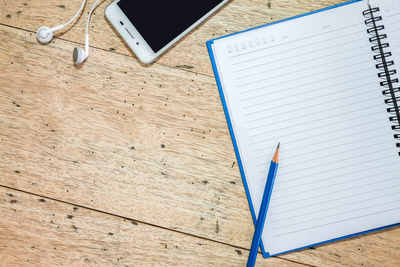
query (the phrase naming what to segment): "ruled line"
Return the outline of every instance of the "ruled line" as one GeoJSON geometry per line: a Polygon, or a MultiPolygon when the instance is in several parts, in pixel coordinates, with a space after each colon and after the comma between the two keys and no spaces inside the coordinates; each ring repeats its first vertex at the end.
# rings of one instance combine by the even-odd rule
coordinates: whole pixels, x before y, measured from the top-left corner
{"type": "MultiPolygon", "coordinates": [[[[371,59],[368,59],[351,64],[338,67],[320,72],[314,73],[293,79],[288,80],[285,82],[280,82],[281,86],[283,84],[292,82],[298,80],[314,76],[324,74],[329,72],[333,72],[339,70],[341,70],[345,68],[352,67],[356,66],[362,63],[371,62],[371,59]]],[[[239,84],[235,87],[239,88],[253,84],[272,79],[280,77],[285,76],[292,73],[286,73],[282,74],[257,80],[255,81],[239,84]]],[[[364,71],[368,69],[363,69],[364,71]]],[[[367,68],[370,69],[370,68],[371,67],[367,68]]]]}
{"type": "Polygon", "coordinates": [[[273,227],[274,230],[277,230],[292,226],[302,224],[313,222],[320,220],[326,219],[331,217],[338,216],[345,214],[363,210],[368,209],[374,208],[394,203],[399,203],[399,202],[398,198],[397,200],[388,201],[381,203],[373,205],[368,206],[346,211],[334,213],[329,215],[313,219],[305,220],[295,223],[285,224],[287,225],[281,225],[277,227],[273,227]]]}
{"type": "MultiPolygon", "coordinates": [[[[333,131],[328,131],[328,133],[334,133],[342,131],[342,130],[351,129],[365,125],[372,124],[381,121],[381,119],[374,121],[370,121],[366,122],[356,125],[350,126],[352,127],[347,127],[339,129],[337,129],[333,131]]],[[[313,129],[309,129],[302,131],[294,133],[290,133],[285,135],[280,135],[281,140],[282,138],[296,134],[298,134],[301,132],[306,132],[311,130],[312,131],[319,128],[320,127],[317,127],[313,129]]],[[[251,143],[253,144],[257,144],[267,142],[272,140],[273,139],[277,139],[275,138],[276,137],[262,140],[255,142],[251,143]]],[[[313,138],[320,136],[322,136],[325,134],[318,134],[310,137],[313,138]]]]}
{"type": "MultiPolygon", "coordinates": [[[[285,129],[293,127],[298,126],[304,125],[317,122],[320,121],[325,121],[328,119],[330,119],[349,114],[367,110],[373,108],[375,108],[382,105],[377,105],[373,106],[370,106],[355,110],[347,110],[346,112],[340,113],[335,114],[335,115],[323,117],[319,119],[309,120],[305,122],[296,124],[297,125],[291,125],[289,126],[284,128],[274,129],[272,131],[260,133],[260,135],[264,135],[265,133],[269,133],[276,132],[282,129],[285,129]]],[[[267,124],[263,124],[256,127],[250,128],[249,131],[250,132],[254,130],[281,123],[281,121],[276,121],[267,124]]],[[[299,119],[305,117],[315,114],[315,112],[311,112],[300,116],[294,117],[290,117],[290,119],[285,119],[286,122],[299,119]]],[[[374,115],[378,114],[378,112],[374,112],[367,115],[374,115]]],[[[360,118],[365,117],[366,115],[362,116],[357,118],[360,118]]],[[[326,110],[321,111],[324,112],[328,110],[326,110]]]]}
{"type": "MultiPolygon", "coordinates": [[[[334,216],[338,216],[340,215],[363,210],[368,209],[375,208],[386,205],[399,202],[399,200],[393,200],[395,201],[390,201],[382,203],[376,205],[372,205],[368,207],[365,207],[357,209],[350,211],[342,212],[334,214],[314,220],[312,221],[316,221],[329,218],[334,216]]],[[[350,217],[345,219],[322,224],[293,231],[291,232],[303,231],[308,229],[309,228],[311,229],[314,228],[331,224],[335,224],[339,222],[352,220],[355,217],[350,217]]],[[[369,216],[375,214],[380,214],[388,211],[400,209],[400,207],[396,207],[396,208],[388,210],[380,211],[372,213],[365,214],[357,216],[354,216],[357,218],[369,216]]],[[[274,231],[275,230],[283,229],[285,227],[279,227],[275,228],[273,227],[274,231]]],[[[303,222],[302,223],[302,224],[307,223],[307,221],[303,222]]],[[[282,233],[278,234],[276,235],[282,235],[282,233]]],[[[288,226],[292,226],[294,225],[290,225],[288,226]]]]}
{"type": "MultiPolygon", "coordinates": [[[[309,54],[314,54],[321,51],[324,51],[331,48],[336,48],[339,46],[348,45],[349,43],[353,44],[355,42],[353,41],[351,42],[345,43],[340,45],[334,46],[327,48],[323,48],[318,50],[314,50],[306,53],[300,54],[295,55],[297,56],[292,56],[285,58],[281,58],[277,60],[273,61],[271,61],[249,67],[243,68],[232,72],[236,73],[251,69],[256,68],[263,66],[267,66],[273,64],[297,57],[301,57],[306,55],[309,54]]],[[[324,55],[319,57],[311,58],[304,61],[302,61],[295,63],[290,64],[282,67],[288,67],[303,63],[309,62],[314,60],[321,59],[335,55],[336,55],[349,52],[356,50],[360,50],[358,49],[363,48],[366,46],[362,46],[350,49],[345,49],[341,51],[329,54],[324,55]]],[[[238,80],[260,74],[260,73],[250,75],[246,76],[239,76],[239,77],[235,79],[238,80]]],[[[366,39],[364,38],[354,41],[358,41],[366,39]]],[[[366,55],[365,54],[365,53],[361,54],[356,56],[366,55]]],[[[270,70],[273,71],[277,69],[277,68],[270,70]]],[[[343,59],[339,60],[340,61],[343,59]]]]}
{"type": "MultiPolygon", "coordinates": [[[[326,151],[330,149],[336,148],[344,146],[348,146],[352,144],[357,144],[358,142],[353,140],[351,142],[347,142],[347,143],[329,147],[324,147],[317,150],[309,151],[306,153],[302,153],[288,157],[281,157],[281,160],[284,161],[290,159],[295,158],[301,155],[304,156],[308,154],[313,153],[319,152],[326,151]]],[[[372,140],[382,136],[382,134],[380,134],[369,138],[365,138],[359,142],[361,143],[363,143],[362,148],[365,148],[373,146],[374,145],[367,146],[365,145],[365,141],[372,140]]],[[[353,148],[352,150],[342,151],[340,152],[344,153],[358,150],[358,148],[353,148]]],[[[384,142],[379,143],[377,144],[382,144],[387,143],[386,141],[384,142]]],[[[330,154],[330,156],[334,155],[336,154],[330,154]]]]}
{"type": "MultiPolygon", "coordinates": [[[[345,59],[341,59],[333,61],[323,63],[316,65],[313,66],[306,69],[297,69],[294,71],[290,72],[286,72],[280,75],[275,76],[271,77],[265,78],[265,80],[273,79],[279,77],[293,74],[306,71],[309,71],[313,69],[320,68],[324,66],[330,65],[334,63],[343,62],[347,60],[355,58],[359,58],[362,55],[364,55],[364,58],[367,56],[365,53],[354,56],[355,57],[349,57],[345,59]]],[[[245,78],[262,74],[268,73],[274,71],[278,69],[289,67],[290,66],[282,66],[284,67],[279,67],[275,69],[260,72],[253,75],[253,74],[246,77],[245,78]]],[[[367,62],[367,61],[363,60],[365,61],[361,61],[358,63],[350,65],[351,66],[352,66],[367,62]]],[[[305,60],[304,63],[312,61],[313,60],[305,60]]],[[[293,66],[298,64],[296,62],[293,66]]],[[[340,68],[346,68],[346,66],[342,67],[340,68]]],[[[291,81],[295,80],[296,79],[292,79],[291,81]]],[[[330,71],[329,69],[326,73],[330,71]]]]}
{"type": "MultiPolygon", "coordinates": [[[[292,204],[296,202],[299,203],[299,202],[318,198],[319,197],[324,197],[342,192],[346,192],[353,191],[353,189],[361,188],[366,187],[377,184],[382,184],[385,182],[396,180],[400,180],[398,176],[392,178],[384,180],[378,180],[371,183],[359,185],[359,184],[352,187],[349,187],[345,189],[342,189],[334,191],[328,193],[324,193],[319,195],[311,196],[300,199],[298,199],[291,201],[284,202],[277,205],[274,205],[270,207],[272,208],[276,208],[281,206],[288,205],[292,204]]],[[[376,192],[380,191],[375,188],[374,189],[374,190],[370,192],[376,192]]],[[[393,185],[392,185],[386,188],[391,188],[395,186],[393,185]]],[[[399,183],[399,185],[395,185],[396,187],[400,185],[399,183]]],[[[353,194],[352,196],[357,196],[353,194]]]]}
{"type": "MultiPolygon", "coordinates": [[[[282,99],[286,99],[299,96],[301,95],[313,93],[317,92],[321,90],[330,88],[341,85],[345,85],[348,83],[354,83],[355,81],[364,80],[368,78],[371,78],[371,75],[366,75],[368,76],[363,76],[359,78],[345,81],[340,83],[332,84],[327,86],[321,87],[315,89],[309,90],[302,92],[296,93],[292,93],[288,96],[272,99],[269,101],[272,102],[278,101],[282,99]]],[[[268,96],[270,98],[271,95],[278,94],[282,94],[282,92],[278,91],[267,91],[265,94],[249,97],[241,100],[242,104],[244,102],[250,101],[254,99],[258,99],[264,96],[268,96]]],[[[369,85],[376,84],[376,80],[374,78],[374,81],[369,83],[363,84],[360,86],[365,86],[369,85]]],[[[295,88],[297,89],[303,86],[293,86],[295,87],[286,88],[284,89],[288,91],[295,88]]],[[[248,121],[246,122],[250,122],[252,121],[248,121]]],[[[340,92],[343,90],[339,91],[340,92]]]]}
{"type": "MultiPolygon", "coordinates": [[[[275,110],[279,108],[280,109],[287,106],[293,106],[298,103],[305,103],[308,101],[326,97],[332,95],[339,95],[340,92],[348,92],[353,90],[362,88],[368,85],[372,85],[372,83],[367,83],[369,84],[365,84],[350,88],[348,88],[341,90],[330,92],[323,95],[315,96],[298,100],[296,101],[291,102],[287,102],[284,104],[280,104],[276,106],[268,105],[270,107],[265,109],[259,112],[267,112],[271,110],[275,110]]],[[[256,107],[261,105],[265,105],[273,103],[275,103],[281,99],[277,99],[279,100],[260,102],[262,103],[257,103],[245,106],[241,109],[248,109],[256,107]]],[[[338,101],[352,97],[360,95],[364,95],[366,93],[370,93],[378,91],[376,89],[372,89],[372,90],[350,95],[336,100],[338,101]]],[[[331,100],[329,101],[324,103],[324,102],[319,103],[312,106],[310,107],[313,107],[321,105],[321,106],[325,104],[326,103],[331,103],[335,102],[331,100]]],[[[299,110],[305,110],[306,108],[302,109],[299,110]]],[[[286,111],[289,112],[294,112],[292,111],[286,111]]],[[[308,108],[311,106],[306,107],[308,108]]],[[[258,110],[257,113],[259,113],[258,110]]],[[[308,91],[311,92],[313,91],[308,91]]],[[[251,129],[253,128],[248,128],[251,129]]]]}
{"type": "Polygon", "coordinates": [[[281,233],[279,234],[274,234],[275,237],[290,234],[306,230],[314,229],[315,228],[339,223],[348,221],[365,217],[373,215],[376,215],[391,211],[400,209],[400,207],[398,207],[396,208],[384,210],[380,212],[370,213],[365,215],[352,217],[350,218],[337,221],[319,225],[311,227],[301,229],[294,231],[281,233]]]}
{"type": "MultiPolygon", "coordinates": [[[[271,206],[271,211],[270,215],[277,215],[294,211],[295,210],[299,210],[311,207],[316,206],[330,202],[333,202],[358,196],[360,196],[366,194],[370,194],[371,192],[375,192],[375,190],[370,190],[372,191],[368,191],[357,194],[351,194],[346,196],[342,196],[337,198],[316,202],[311,203],[313,204],[309,204],[297,207],[294,208],[289,206],[291,208],[287,209],[283,209],[281,206],[277,211],[272,208],[275,206],[271,206]]],[[[378,168],[384,167],[389,165],[391,164],[384,164],[386,165],[381,165],[377,167],[378,168]]],[[[355,171],[351,173],[348,173],[348,175],[358,173],[361,171],[355,171]]],[[[338,175],[334,177],[329,178],[331,179],[337,177],[342,176],[344,175],[338,175]]],[[[371,170],[376,168],[371,168],[369,169],[365,169],[367,170],[371,170]]],[[[383,189],[382,190],[389,188],[391,188],[391,186],[390,186],[383,189]]],[[[383,172],[382,171],[382,175],[387,173],[383,172]]],[[[314,182],[309,182],[312,183],[314,182]]],[[[301,186],[303,185],[298,185],[301,186]]]]}
{"type": "MultiPolygon", "coordinates": [[[[349,164],[339,167],[340,168],[326,169],[326,170],[314,173],[310,173],[306,175],[301,176],[297,176],[294,178],[282,180],[284,179],[280,178],[276,183],[277,184],[279,184],[291,182],[297,180],[303,179],[307,177],[310,177],[322,174],[326,174],[327,172],[331,172],[336,170],[345,168],[352,167],[360,164],[349,164]]],[[[393,158],[393,156],[391,155],[389,156],[385,156],[374,160],[364,161],[364,163],[367,163],[374,162],[377,160],[383,160],[391,158],[393,158]]]]}
{"type": "MultiPolygon", "coordinates": [[[[335,209],[347,206],[354,204],[362,203],[368,201],[380,199],[385,198],[396,195],[399,195],[400,192],[396,192],[392,194],[385,195],[378,197],[370,199],[364,199],[356,201],[344,203],[345,204],[337,205],[329,208],[331,209],[335,209]]],[[[271,223],[275,224],[275,223],[293,219],[293,218],[297,218],[303,216],[309,215],[320,212],[326,211],[326,209],[324,208],[322,209],[316,210],[314,211],[301,214],[292,216],[288,216],[283,218],[277,219],[273,219],[272,218],[271,223]]]]}
{"type": "MultiPolygon", "coordinates": [[[[239,94],[245,94],[271,87],[275,86],[279,86],[283,83],[281,82],[279,82],[274,84],[248,90],[244,91],[240,91],[239,94]]],[[[305,86],[318,83],[320,82],[324,82],[331,79],[337,78],[337,76],[333,76],[335,77],[328,78],[324,78],[320,80],[312,81],[308,82],[304,84],[298,85],[294,87],[293,88],[305,86]]],[[[366,68],[354,71],[355,72],[348,72],[342,75],[342,77],[359,73],[364,72],[367,70],[371,69],[370,67],[368,68],[366,68]]]]}
{"type": "MultiPolygon", "coordinates": [[[[297,150],[302,149],[324,143],[328,143],[332,141],[339,139],[335,136],[334,138],[329,139],[325,139],[318,142],[306,144],[308,143],[306,143],[300,146],[296,147],[290,149],[290,153],[297,150]]],[[[277,145],[270,145],[270,146],[254,149],[253,152],[266,151],[268,151],[277,145]]],[[[365,134],[364,132],[361,132],[357,133],[352,133],[347,135],[343,135],[339,137],[342,139],[349,137],[354,136],[365,134]]],[[[285,142],[284,144],[287,149],[288,145],[289,144],[296,143],[301,140],[303,141],[307,139],[302,138],[300,139],[294,139],[291,141],[285,142]]],[[[265,154],[255,157],[255,159],[265,159],[265,157],[269,157],[271,155],[269,154],[265,154]]],[[[380,127],[376,128],[374,128],[369,130],[369,131],[373,131],[383,129],[380,127]]],[[[382,132],[381,134],[378,136],[382,136],[382,132]]]]}
{"type": "MultiPolygon", "coordinates": [[[[372,107],[366,107],[368,108],[364,108],[357,110],[354,111],[341,113],[336,115],[332,115],[331,117],[326,117],[319,119],[314,120],[312,121],[308,121],[301,124],[296,125],[298,126],[303,125],[306,125],[310,123],[315,123],[319,121],[324,121],[327,119],[338,117],[345,115],[349,113],[353,113],[369,109],[372,107]]],[[[354,120],[378,114],[377,112],[372,112],[374,113],[366,114],[362,115],[362,116],[349,119],[349,121],[354,119],[354,120]]],[[[296,150],[300,148],[304,148],[309,146],[311,145],[305,145],[298,148],[297,147],[292,149],[291,152],[296,150]]],[[[338,138],[343,138],[350,135],[340,136],[342,135],[337,135],[335,140],[338,138]]],[[[325,135],[325,133],[321,133],[323,134],[315,135],[312,137],[313,138],[325,135]]],[[[260,148],[252,151],[258,152],[256,151],[264,150],[264,148],[260,148]]],[[[275,133],[279,131],[278,130],[271,131],[271,133],[275,133]]],[[[303,138],[299,140],[305,141],[303,140],[309,139],[307,138],[303,138]]],[[[315,144],[319,144],[323,142],[317,142],[319,143],[315,143],[315,144]]],[[[343,122],[342,120],[340,123],[343,122]]],[[[284,143],[287,144],[288,142],[284,143]]],[[[323,127],[323,126],[324,125],[320,126],[323,127]]],[[[324,141],[326,141],[325,138],[324,141]]],[[[372,106],[375,107],[377,106],[372,106]]],[[[304,115],[307,116],[309,115],[304,115]]]]}
{"type": "MultiPolygon", "coordinates": [[[[305,147],[309,147],[312,145],[302,146],[304,147],[290,149],[291,155],[292,156],[287,157],[281,156],[280,159],[283,162],[289,159],[295,158],[300,156],[304,157],[306,155],[318,152],[326,151],[333,148],[336,148],[353,144],[361,143],[363,148],[364,146],[365,148],[365,141],[374,139],[380,137],[382,137],[382,133],[379,134],[372,137],[359,140],[355,141],[353,140],[350,142],[335,145],[335,146],[326,147],[324,146],[319,149],[315,150],[307,150],[307,152],[302,152],[299,154],[294,154],[293,151],[295,151],[305,147]]],[[[256,165],[257,167],[264,166],[266,162],[262,162],[256,165]]],[[[323,143],[328,143],[325,139],[323,143]]],[[[343,136],[339,138],[343,139],[343,136]]],[[[351,136],[355,135],[353,134],[354,135],[349,135],[351,136]]],[[[265,159],[265,157],[262,158],[265,159]]]]}
{"type": "MultiPolygon", "coordinates": [[[[301,172],[305,170],[314,169],[318,167],[325,166],[328,164],[324,163],[323,164],[319,164],[311,166],[304,168],[294,170],[287,172],[281,171],[280,174],[281,176],[287,175],[298,172],[301,172]]],[[[359,158],[359,157],[364,155],[364,153],[360,153],[362,154],[354,154],[350,157],[344,158],[342,158],[338,160],[329,162],[329,166],[330,165],[351,160],[352,159],[359,158]]],[[[313,161],[317,161],[320,159],[325,158],[331,156],[331,155],[328,155],[329,156],[323,156],[314,158],[313,161]]],[[[387,151],[387,148],[383,149],[374,151],[374,153],[378,153],[387,151]]],[[[291,163],[291,167],[295,165],[300,165],[305,163],[303,162],[299,162],[297,163],[291,163]]],[[[352,165],[351,166],[359,165],[361,163],[356,163],[352,165]]],[[[338,155],[341,153],[339,153],[332,154],[333,157],[333,155],[338,155]]],[[[285,168],[281,168],[279,169],[283,169],[285,168]]],[[[372,145],[375,146],[377,145],[372,145]]],[[[345,151],[348,152],[350,151],[345,151]]]]}
{"type": "MultiPolygon", "coordinates": [[[[293,124],[289,126],[280,128],[278,129],[273,129],[269,131],[264,131],[260,133],[252,134],[250,134],[250,137],[253,138],[261,136],[264,136],[271,133],[277,132],[284,129],[293,128],[304,124],[308,124],[308,120],[307,122],[297,124],[293,124]]],[[[362,100],[355,103],[350,103],[343,105],[334,107],[319,111],[320,112],[324,112],[331,111],[358,104],[369,101],[374,99],[376,98],[367,98],[369,99],[362,100]]],[[[315,130],[325,125],[319,125],[319,126],[300,131],[295,132],[297,133],[302,132],[306,132],[315,130]]],[[[359,116],[361,117],[351,118],[347,120],[343,120],[337,124],[351,121],[351,120],[366,117],[364,116],[359,116]]],[[[302,117],[307,116],[314,114],[312,111],[311,113],[305,114],[301,116],[296,117],[292,119],[286,119],[286,121],[288,121],[302,117]]],[[[252,143],[252,144],[256,144],[264,142],[270,139],[263,139],[265,140],[260,140],[253,142],[252,143]]],[[[287,113],[294,112],[296,111],[291,111],[289,112],[284,112],[287,113]]],[[[286,135],[284,135],[280,137],[284,137],[286,135]]],[[[272,123],[270,124],[274,124],[276,123],[272,123]]]]}
{"type": "MultiPolygon", "coordinates": [[[[307,106],[307,108],[300,108],[292,110],[285,111],[285,113],[292,113],[305,110],[316,107],[325,105],[326,104],[330,104],[344,100],[350,98],[348,97],[344,97],[342,98],[315,104],[307,106]]],[[[338,109],[351,105],[358,104],[369,101],[377,98],[375,97],[366,99],[357,102],[346,104],[340,106],[336,106],[332,108],[331,108],[319,111],[322,112],[338,109]]],[[[258,113],[262,113],[271,110],[269,109],[264,109],[262,110],[256,111],[249,113],[244,114],[244,116],[248,116],[258,114],[258,113]]],[[[366,93],[360,93],[356,94],[351,96],[351,97],[358,96],[365,94],[366,93]]],[[[374,90],[370,90],[372,91],[367,91],[367,93],[372,93],[376,91],[374,90]]],[[[314,114],[316,112],[314,112],[310,114],[314,114]]]]}
{"type": "MultiPolygon", "coordinates": [[[[306,94],[315,93],[322,89],[326,89],[334,86],[336,85],[330,85],[321,88],[313,89],[295,94],[290,94],[289,96],[285,96],[280,98],[271,99],[270,96],[274,94],[272,93],[270,89],[265,92],[265,94],[259,95],[244,99],[240,101],[242,103],[249,100],[258,99],[262,96],[268,96],[269,101],[265,101],[257,103],[257,105],[266,104],[284,99],[291,98],[297,96],[305,95],[306,94]]],[[[337,92],[342,92],[348,90],[360,88],[360,87],[369,85],[376,84],[376,81],[372,82],[371,82],[354,87],[337,91],[331,92],[327,94],[321,96],[326,96],[331,94],[335,94],[337,92]]],[[[345,82],[339,83],[342,84],[350,83],[354,84],[354,82],[359,80],[364,79],[367,77],[371,78],[371,76],[369,75],[362,78],[350,80],[345,82]]],[[[244,108],[242,109],[247,109],[252,106],[250,105],[246,105],[242,107],[244,108]]],[[[274,93],[278,93],[282,94],[281,92],[277,91],[274,93]]],[[[298,88],[298,86],[296,86],[292,88],[298,88]]],[[[285,90],[290,90],[290,87],[289,89],[285,88],[285,90]]],[[[297,101],[301,103],[301,100],[297,101]]],[[[296,103],[298,102],[294,102],[292,103],[296,103]]],[[[331,63],[326,63],[329,64],[331,63]]],[[[254,105],[256,104],[251,104],[254,105]]]]}
{"type": "MultiPolygon", "coordinates": [[[[348,180],[346,181],[342,181],[332,184],[325,184],[324,186],[316,187],[312,188],[308,190],[302,190],[299,194],[309,193],[315,191],[316,191],[330,187],[338,186],[339,185],[343,185],[357,181],[360,181],[368,179],[366,178],[376,177],[377,175],[378,174],[374,174],[366,176],[365,176],[355,179],[348,180]]],[[[289,197],[293,197],[293,193],[288,193],[290,194],[283,195],[279,195],[279,197],[273,197],[274,201],[287,198],[289,197]]],[[[378,173],[381,175],[388,174],[395,172],[396,174],[398,170],[392,170],[390,171],[378,173]]],[[[324,182],[330,181],[332,179],[325,179],[324,182]]],[[[341,175],[342,177],[344,176],[342,175],[341,175]]],[[[274,193],[276,193],[275,190],[274,193]]],[[[296,186],[299,187],[301,186],[296,186]]]]}
{"type": "MultiPolygon", "coordinates": [[[[330,176],[315,180],[311,180],[305,183],[298,184],[290,186],[283,187],[283,189],[281,185],[279,188],[275,189],[274,188],[274,192],[284,192],[291,189],[300,187],[311,184],[328,181],[333,179],[338,178],[343,176],[343,174],[339,174],[339,175],[330,176]]],[[[384,167],[390,166],[393,164],[384,164],[382,165],[376,166],[369,168],[361,170],[362,171],[358,170],[350,172],[346,172],[346,175],[358,174],[358,173],[367,171],[374,170],[384,167]]],[[[313,176],[307,176],[307,178],[311,177],[313,176]]],[[[385,174],[385,172],[384,172],[380,174],[385,174]]],[[[305,176],[302,177],[305,178],[305,176]]]]}

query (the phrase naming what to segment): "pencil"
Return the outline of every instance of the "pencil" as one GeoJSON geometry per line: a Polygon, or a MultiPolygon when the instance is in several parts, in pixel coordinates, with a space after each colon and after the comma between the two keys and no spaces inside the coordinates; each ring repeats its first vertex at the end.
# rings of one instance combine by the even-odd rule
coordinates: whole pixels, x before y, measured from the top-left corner
{"type": "Polygon", "coordinates": [[[280,142],[277,147],[276,151],[271,162],[269,171],[266,182],[262,200],[261,206],[260,208],[255,230],[250,251],[247,263],[247,267],[253,267],[255,264],[259,246],[261,242],[261,238],[264,226],[268,208],[271,197],[272,192],[277,171],[279,163],[279,154],[280,142]]]}

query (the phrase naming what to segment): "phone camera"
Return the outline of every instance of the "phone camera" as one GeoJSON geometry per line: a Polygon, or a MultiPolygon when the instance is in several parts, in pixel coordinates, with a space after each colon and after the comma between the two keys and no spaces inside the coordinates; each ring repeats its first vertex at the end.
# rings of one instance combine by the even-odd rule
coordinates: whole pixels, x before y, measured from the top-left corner
{"type": "Polygon", "coordinates": [[[136,45],[139,45],[139,42],[137,42],[136,45]]]}

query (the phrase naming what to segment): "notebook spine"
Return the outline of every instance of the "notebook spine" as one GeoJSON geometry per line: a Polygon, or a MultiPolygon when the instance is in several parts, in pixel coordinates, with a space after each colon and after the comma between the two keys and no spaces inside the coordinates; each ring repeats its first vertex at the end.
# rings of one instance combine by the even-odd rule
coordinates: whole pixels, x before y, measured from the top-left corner
{"type": "Polygon", "coordinates": [[[378,7],[371,7],[363,12],[364,17],[366,18],[365,23],[368,28],[367,31],[370,36],[369,40],[372,44],[371,50],[375,53],[374,58],[377,62],[376,67],[379,70],[378,77],[383,80],[379,83],[384,89],[382,92],[385,97],[385,104],[388,105],[387,112],[390,114],[389,119],[392,124],[391,127],[395,131],[394,138],[399,141],[396,145],[400,149],[400,109],[399,111],[400,102],[400,92],[399,79],[395,77],[397,71],[394,67],[394,62],[392,58],[392,52],[388,50],[391,48],[387,40],[387,36],[385,33],[385,27],[382,22],[382,18],[379,14],[380,10],[378,7]]]}

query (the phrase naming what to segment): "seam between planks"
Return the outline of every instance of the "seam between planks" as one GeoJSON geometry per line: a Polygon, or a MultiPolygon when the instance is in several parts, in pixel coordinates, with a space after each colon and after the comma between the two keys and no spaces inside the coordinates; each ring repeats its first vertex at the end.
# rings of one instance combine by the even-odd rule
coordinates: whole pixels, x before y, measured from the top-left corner
{"type": "MultiPolygon", "coordinates": [[[[250,251],[247,248],[208,238],[177,230],[138,220],[113,213],[89,207],[58,199],[43,195],[7,186],[0,184],[0,188],[1,187],[8,189],[17,191],[22,193],[44,198],[61,203],[82,208],[107,215],[123,219],[130,220],[149,226],[186,235],[208,241],[217,243],[235,248],[241,249],[246,251],[250,251]]],[[[207,77],[214,78],[214,76],[196,72],[187,69],[183,69],[171,66],[171,65],[156,62],[152,64],[155,64],[169,68],[175,70],[189,72],[194,74],[201,75],[207,77]]],[[[132,58],[131,59],[138,60],[129,55],[108,50],[94,46],[90,46],[90,48],[110,53],[132,58]]],[[[281,256],[276,256],[276,258],[290,262],[306,266],[315,267],[309,264],[285,258],[281,256]]],[[[2,23],[0,25],[22,31],[30,33],[36,34],[34,31],[2,23]]],[[[54,39],[70,43],[72,44],[83,45],[82,43],[65,39],[58,37],[54,37],[54,39]]],[[[259,251],[260,257],[262,257],[261,253],[259,251]]]]}
{"type": "MultiPolygon", "coordinates": [[[[173,229],[142,221],[127,217],[123,216],[113,213],[85,206],[62,200],[47,196],[15,188],[0,184],[0,187],[11,190],[14,190],[26,194],[42,198],[69,205],[85,209],[106,215],[111,216],[122,219],[134,221],[148,226],[154,227],[165,230],[185,235],[220,244],[247,251],[250,249],[243,247],[234,245],[220,241],[200,236],[173,229]]],[[[305,266],[315,267],[316,266],[301,262],[300,262],[285,258],[281,256],[277,256],[274,258],[278,258],[286,261],[304,265],[305,266]]],[[[258,252],[260,257],[262,257],[261,252],[258,252]]]]}
{"type": "MultiPolygon", "coordinates": [[[[157,62],[154,62],[152,65],[156,64],[162,66],[167,67],[174,70],[189,72],[198,75],[200,75],[211,78],[214,78],[214,76],[189,70],[189,69],[175,67],[170,65],[157,62]]],[[[113,54],[121,55],[127,57],[128,57],[138,62],[138,59],[134,58],[133,56],[124,54],[122,53],[111,51],[98,47],[90,45],[89,48],[94,49],[102,51],[113,54]]],[[[26,32],[35,34],[36,36],[36,32],[34,31],[18,27],[2,23],[0,23],[1,26],[7,27],[19,30],[26,32]]],[[[58,40],[82,46],[85,44],[83,43],[66,39],[54,36],[53,40],[58,40]]]]}

